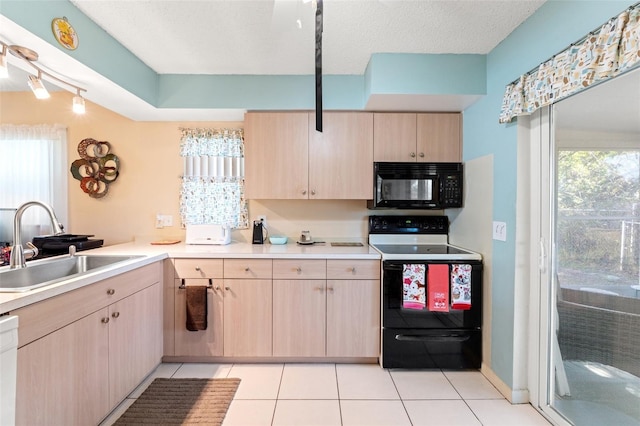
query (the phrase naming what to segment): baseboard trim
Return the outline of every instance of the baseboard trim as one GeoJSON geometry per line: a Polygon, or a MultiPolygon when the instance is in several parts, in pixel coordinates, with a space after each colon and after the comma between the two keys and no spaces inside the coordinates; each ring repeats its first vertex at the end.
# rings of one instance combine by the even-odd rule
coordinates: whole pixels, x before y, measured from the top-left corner
{"type": "Polygon", "coordinates": [[[511,404],[530,404],[529,391],[526,389],[513,390],[499,378],[493,370],[485,364],[483,363],[481,367],[481,372],[497,389],[511,404]]]}

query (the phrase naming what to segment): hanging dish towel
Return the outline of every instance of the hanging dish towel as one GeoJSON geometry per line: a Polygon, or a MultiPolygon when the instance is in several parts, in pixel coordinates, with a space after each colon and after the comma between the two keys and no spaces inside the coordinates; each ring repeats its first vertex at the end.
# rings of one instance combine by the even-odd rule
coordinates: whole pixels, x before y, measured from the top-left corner
{"type": "Polygon", "coordinates": [[[186,286],[186,315],[187,313],[186,326],[187,330],[192,331],[199,331],[207,329],[207,286],[186,286]]]}
{"type": "Polygon", "coordinates": [[[472,267],[468,264],[451,264],[451,286],[452,304],[450,308],[460,310],[469,310],[471,307],[471,275],[472,267]]]}
{"type": "Polygon", "coordinates": [[[406,309],[415,309],[420,310],[425,309],[426,305],[425,288],[425,264],[403,264],[403,300],[402,307],[406,309]]]}
{"type": "Polygon", "coordinates": [[[428,270],[428,278],[427,282],[428,286],[428,308],[430,311],[449,312],[449,264],[430,264],[428,270]]]}

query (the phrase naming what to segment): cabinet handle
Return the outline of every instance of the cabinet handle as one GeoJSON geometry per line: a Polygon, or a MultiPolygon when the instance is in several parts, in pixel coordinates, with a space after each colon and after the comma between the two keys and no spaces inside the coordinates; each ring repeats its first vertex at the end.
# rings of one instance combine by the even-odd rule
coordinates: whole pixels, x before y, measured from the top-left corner
{"type": "Polygon", "coordinates": [[[107,324],[109,322],[109,318],[107,317],[105,317],[101,319],[101,321],[103,324],[107,324]]]}
{"type": "MultiPolygon", "coordinates": [[[[113,311],[112,316],[114,319],[119,317],[120,313],[118,312],[114,312],[113,311]]],[[[108,318],[107,319],[108,321],[108,318]]]]}
{"type": "Polygon", "coordinates": [[[107,292],[108,295],[114,295],[115,293],[115,289],[108,289],[107,292]]]}
{"type": "Polygon", "coordinates": [[[410,155],[411,158],[415,158],[416,156],[417,155],[413,152],[411,152],[410,155]]]}
{"type": "Polygon", "coordinates": [[[307,191],[306,190],[302,190],[302,195],[306,195],[307,193],[307,191]]]}
{"type": "Polygon", "coordinates": [[[422,151],[419,155],[419,157],[424,158],[425,156],[425,155],[422,151]]]}

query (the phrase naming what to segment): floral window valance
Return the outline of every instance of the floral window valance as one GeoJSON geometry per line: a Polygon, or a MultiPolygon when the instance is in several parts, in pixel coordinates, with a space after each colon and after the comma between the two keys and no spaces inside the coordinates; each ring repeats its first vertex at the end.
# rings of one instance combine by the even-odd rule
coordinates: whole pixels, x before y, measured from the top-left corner
{"type": "Polygon", "coordinates": [[[244,192],[244,150],[242,129],[181,129],[182,133],[180,148],[180,154],[183,159],[183,172],[180,199],[180,211],[182,224],[217,224],[226,225],[232,228],[248,228],[248,215],[244,192]]]}
{"type": "Polygon", "coordinates": [[[548,105],[597,83],[634,68],[640,63],[640,5],[636,4],[608,22],[579,42],[574,44],[515,81],[506,86],[499,121],[503,123],[511,122],[514,117],[531,114],[538,109],[548,105]]]}

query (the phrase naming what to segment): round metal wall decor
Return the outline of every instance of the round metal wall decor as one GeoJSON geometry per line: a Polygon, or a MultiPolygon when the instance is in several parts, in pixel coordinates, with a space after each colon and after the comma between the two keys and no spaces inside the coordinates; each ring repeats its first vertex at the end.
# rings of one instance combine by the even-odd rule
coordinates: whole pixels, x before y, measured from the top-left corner
{"type": "Polygon", "coordinates": [[[119,176],[120,161],[118,157],[111,153],[111,144],[106,141],[98,141],[92,138],[82,139],[77,148],[80,158],[74,161],[71,166],[70,171],[73,177],[80,181],[80,188],[92,198],[102,198],[107,194],[109,184],[113,183],[119,176]]]}
{"type": "Polygon", "coordinates": [[[75,50],[78,46],[79,41],[78,36],[75,30],[68,21],[66,17],[56,18],[52,20],[52,30],[55,38],[61,45],[67,49],[71,50],[75,50]]]}

